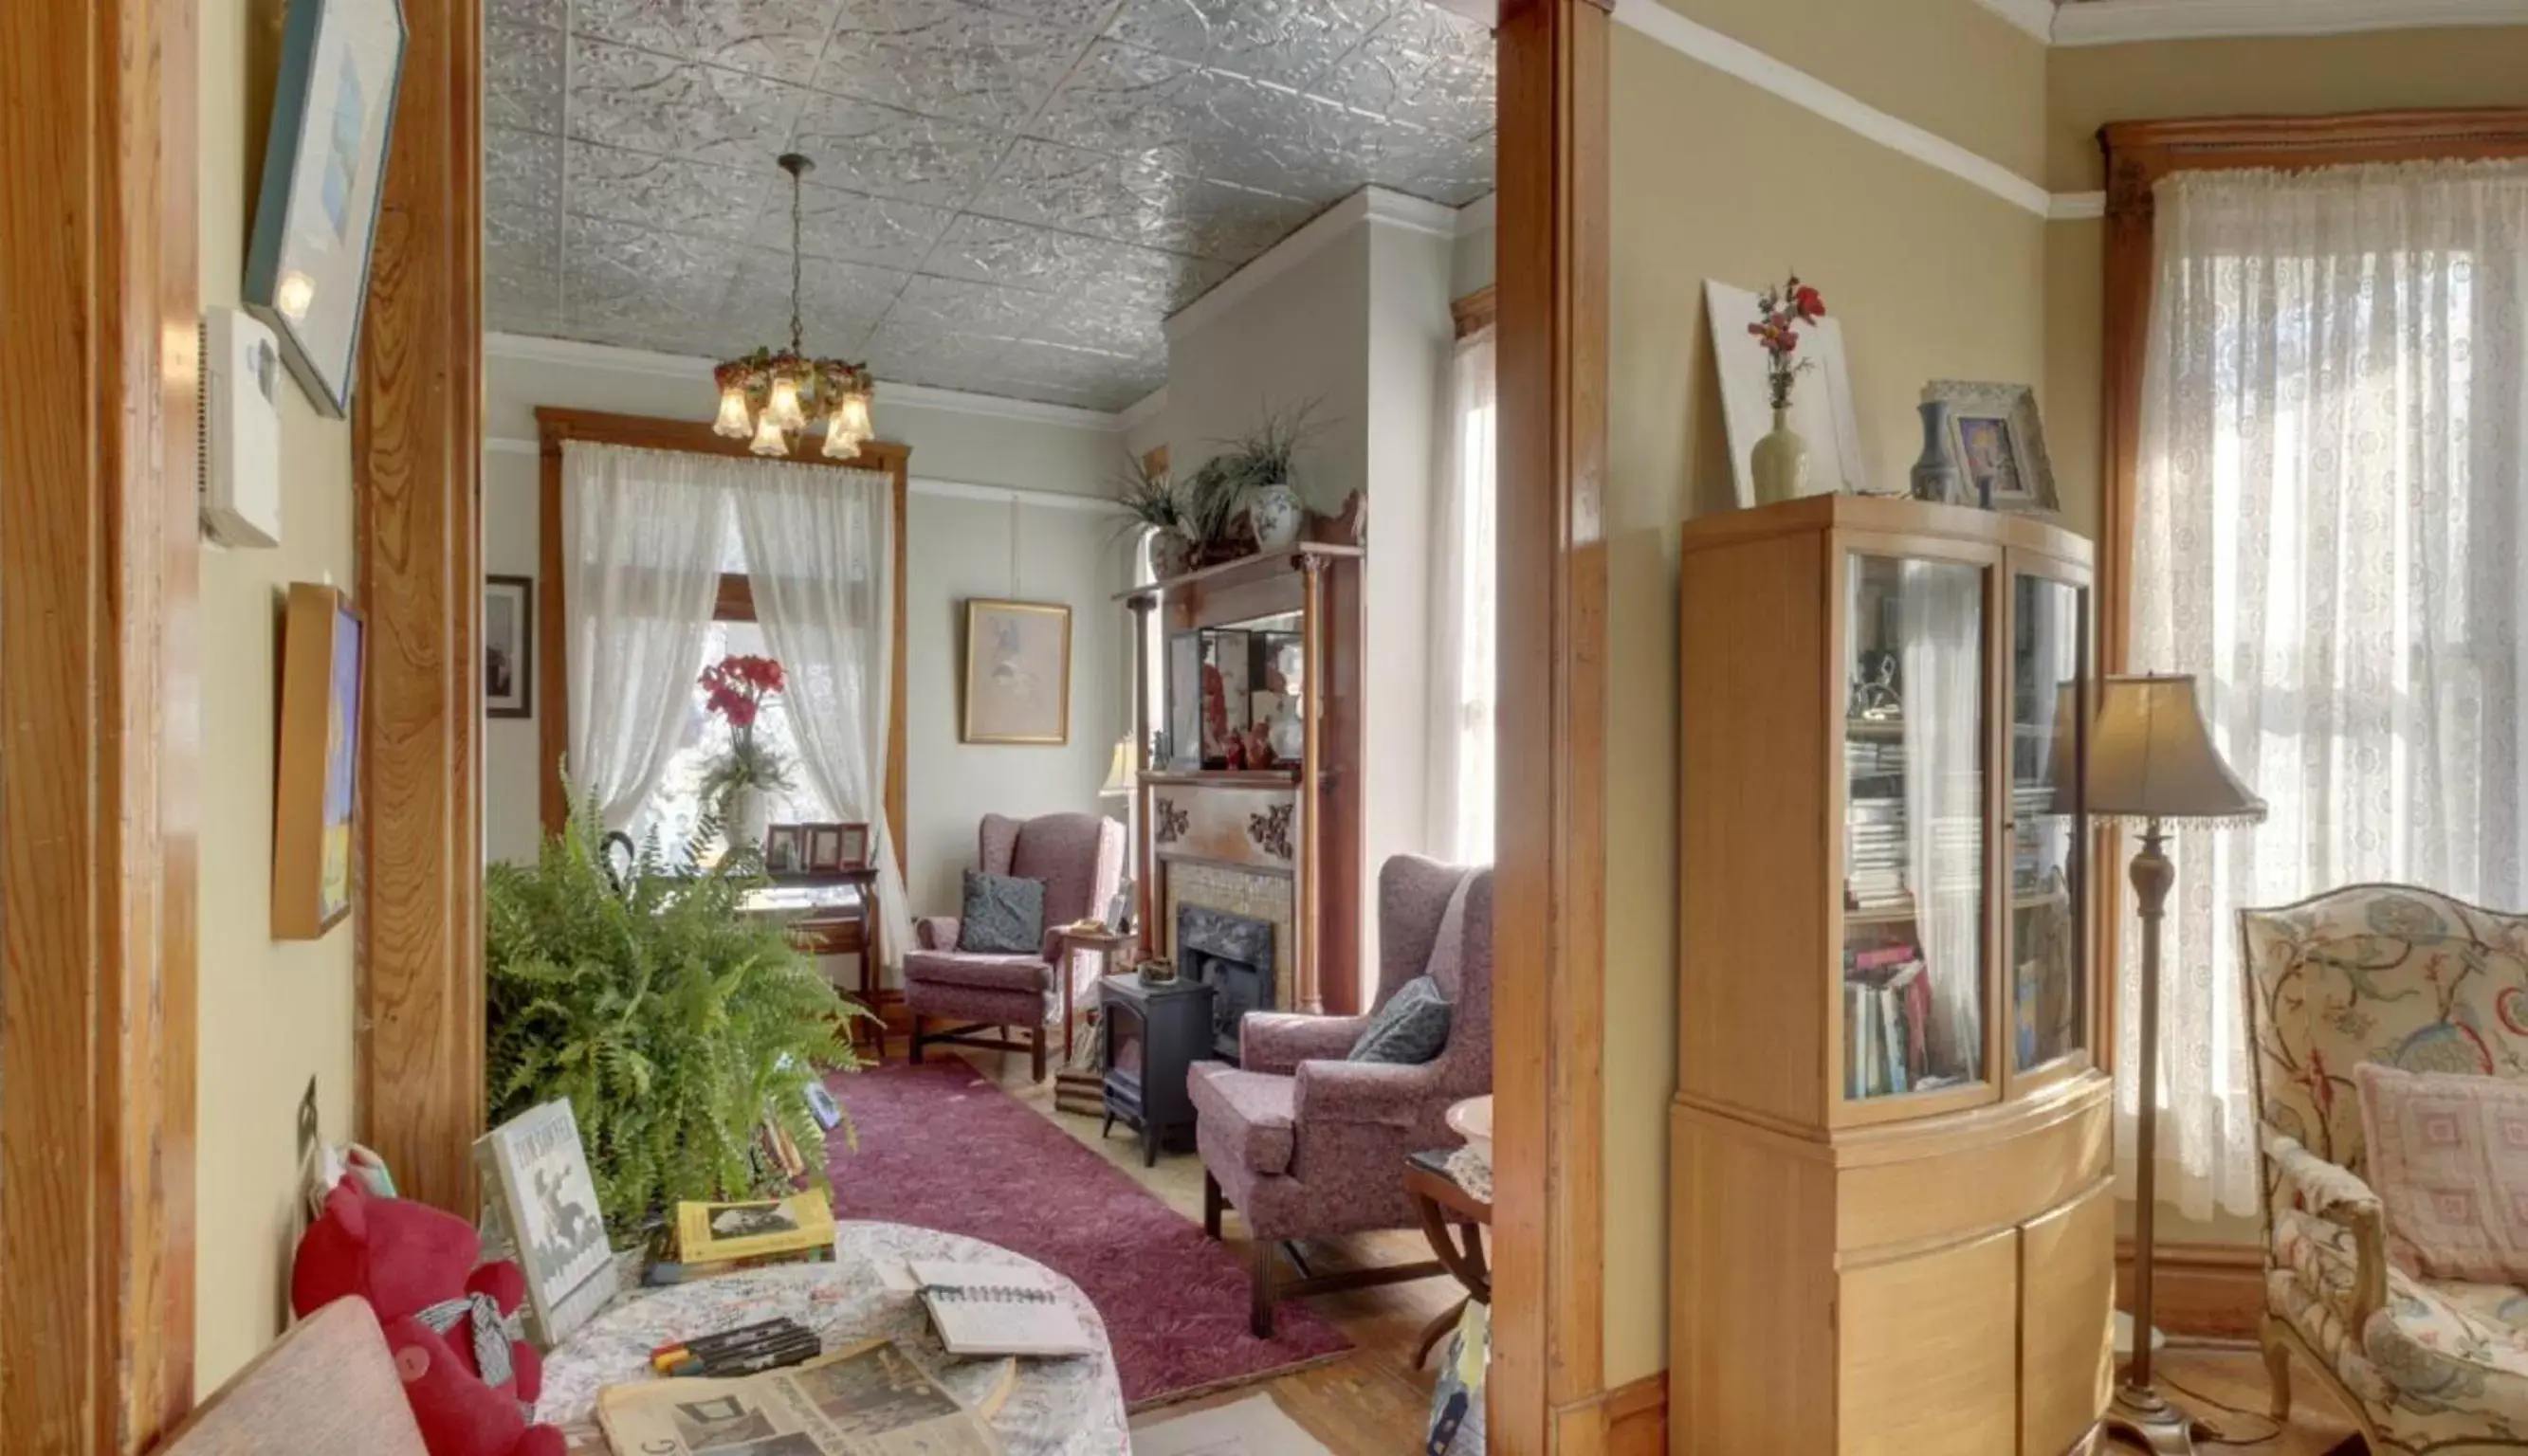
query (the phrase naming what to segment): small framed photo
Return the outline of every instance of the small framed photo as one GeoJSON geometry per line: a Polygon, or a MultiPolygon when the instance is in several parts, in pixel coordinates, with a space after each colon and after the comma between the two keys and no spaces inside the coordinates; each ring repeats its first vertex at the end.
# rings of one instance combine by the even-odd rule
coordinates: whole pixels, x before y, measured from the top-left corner
{"type": "Polygon", "coordinates": [[[806,827],[806,868],[813,873],[835,873],[843,869],[843,824],[811,824],[806,827]]]}
{"type": "Polygon", "coordinates": [[[1933,380],[1923,390],[1923,402],[1946,402],[1950,408],[1950,447],[1963,476],[1970,500],[1998,511],[2053,517],[2059,510],[2056,487],[2032,388],[2021,385],[1933,380]]]}
{"type": "Polygon", "coordinates": [[[792,824],[775,824],[768,827],[764,849],[764,868],[771,874],[796,873],[804,867],[802,838],[804,826],[792,824]]]}
{"type": "Polygon", "coordinates": [[[870,846],[869,825],[865,823],[847,823],[840,826],[841,839],[839,870],[862,870],[870,866],[870,846]]]}
{"type": "Polygon", "coordinates": [[[1071,607],[1061,604],[970,598],[966,604],[965,697],[962,741],[971,744],[1060,745],[1068,742],[1071,607]]]}
{"type": "Polygon", "coordinates": [[[534,581],[528,577],[493,575],[486,577],[483,624],[483,645],[485,663],[485,713],[490,718],[523,719],[533,716],[533,626],[534,581]]]}

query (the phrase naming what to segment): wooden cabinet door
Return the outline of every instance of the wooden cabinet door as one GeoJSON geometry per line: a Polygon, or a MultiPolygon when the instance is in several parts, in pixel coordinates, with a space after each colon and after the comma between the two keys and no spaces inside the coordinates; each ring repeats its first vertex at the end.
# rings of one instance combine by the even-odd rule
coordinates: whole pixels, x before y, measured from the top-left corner
{"type": "Polygon", "coordinates": [[[1841,1275],[1840,1343],[1842,1352],[1837,1414],[1841,1456],[1989,1456],[2014,1449],[2017,1414],[2019,1229],[2007,1228],[1972,1242],[1906,1259],[1848,1271],[1841,1275]]]}
{"type": "Polygon", "coordinates": [[[2020,1453],[2024,1456],[2060,1456],[2085,1435],[2105,1409],[2111,1381],[2115,1218],[2112,1179],[2102,1179],[2082,1196],[2024,1225],[2020,1242],[2022,1367],[2020,1453]]]}

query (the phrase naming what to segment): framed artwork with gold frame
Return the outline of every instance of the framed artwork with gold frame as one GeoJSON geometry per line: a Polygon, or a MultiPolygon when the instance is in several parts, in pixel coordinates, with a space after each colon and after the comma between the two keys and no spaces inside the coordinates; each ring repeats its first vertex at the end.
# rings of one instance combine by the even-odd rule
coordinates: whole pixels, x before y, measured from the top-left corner
{"type": "Polygon", "coordinates": [[[274,855],[271,918],[276,940],[319,939],[350,910],[364,659],[364,622],[342,592],[331,587],[302,582],[290,584],[285,607],[275,786],[274,855]]]}
{"type": "Polygon", "coordinates": [[[961,739],[968,744],[1061,745],[1069,740],[1071,611],[1069,605],[970,598],[966,603],[965,694],[961,739]]]}

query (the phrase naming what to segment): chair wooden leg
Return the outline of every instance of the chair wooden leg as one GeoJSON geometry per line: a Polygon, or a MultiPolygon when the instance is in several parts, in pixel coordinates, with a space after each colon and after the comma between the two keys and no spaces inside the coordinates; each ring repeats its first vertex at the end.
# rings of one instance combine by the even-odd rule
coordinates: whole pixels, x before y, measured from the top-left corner
{"type": "Polygon", "coordinates": [[[1048,1062],[1048,1031],[1040,1024],[1033,1029],[1031,1037],[1031,1070],[1033,1083],[1041,1083],[1047,1075],[1048,1062]]]}
{"type": "Polygon", "coordinates": [[[918,1014],[910,1015],[910,1035],[909,1060],[914,1065],[922,1065],[924,1060],[923,1017],[918,1014]]]}
{"type": "Polygon", "coordinates": [[[1272,1240],[1250,1234],[1251,1280],[1250,1332],[1258,1339],[1271,1339],[1274,1333],[1274,1296],[1276,1246],[1272,1240]]]}
{"type": "Polygon", "coordinates": [[[1215,1241],[1221,1239],[1225,1198],[1215,1176],[1206,1169],[1204,1180],[1204,1225],[1207,1236],[1215,1241]]]}
{"type": "Polygon", "coordinates": [[[2277,1422],[2288,1422],[2291,1409],[2291,1351],[2280,1321],[2268,1312],[2260,1321],[2260,1336],[2269,1384],[2269,1415],[2277,1422]]]}

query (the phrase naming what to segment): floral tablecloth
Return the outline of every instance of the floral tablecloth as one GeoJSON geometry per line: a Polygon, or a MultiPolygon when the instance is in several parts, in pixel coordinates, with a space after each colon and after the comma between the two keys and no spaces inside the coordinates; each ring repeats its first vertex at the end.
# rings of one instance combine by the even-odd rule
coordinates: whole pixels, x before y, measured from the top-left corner
{"type": "MultiPolygon", "coordinates": [[[[978,1239],[901,1224],[852,1222],[838,1224],[833,1264],[772,1266],[663,1288],[630,1290],[547,1355],[538,1418],[564,1427],[573,1451],[605,1452],[593,1416],[597,1393],[605,1386],[650,1378],[649,1354],[663,1343],[786,1315],[816,1330],[829,1350],[860,1339],[890,1338],[970,1406],[980,1406],[999,1382],[1005,1361],[956,1359],[942,1349],[918,1299],[886,1291],[877,1271],[886,1264],[918,1259],[1019,1266],[1041,1270],[1033,1261],[978,1239]]],[[[1120,1382],[1097,1310],[1071,1280],[1043,1271],[1100,1340],[1094,1357],[1021,1360],[1012,1391],[989,1423],[1009,1456],[1124,1456],[1130,1445],[1120,1382]]]]}

